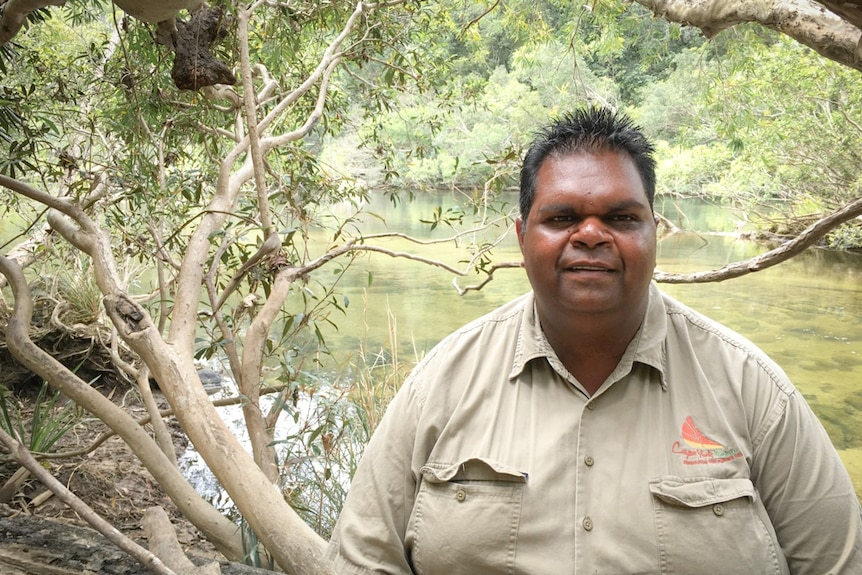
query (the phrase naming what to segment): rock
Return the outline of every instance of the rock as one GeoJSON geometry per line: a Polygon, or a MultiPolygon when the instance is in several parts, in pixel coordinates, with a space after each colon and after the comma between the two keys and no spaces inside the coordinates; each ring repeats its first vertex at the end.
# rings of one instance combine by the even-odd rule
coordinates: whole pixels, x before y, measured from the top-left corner
{"type": "Polygon", "coordinates": [[[214,371],[207,369],[199,369],[197,373],[200,380],[207,394],[211,395],[223,389],[224,384],[222,375],[214,371]]]}

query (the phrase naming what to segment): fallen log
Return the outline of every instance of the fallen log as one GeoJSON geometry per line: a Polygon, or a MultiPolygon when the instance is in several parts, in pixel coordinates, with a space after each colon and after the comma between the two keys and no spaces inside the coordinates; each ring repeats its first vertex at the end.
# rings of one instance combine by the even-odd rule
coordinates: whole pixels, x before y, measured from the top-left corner
{"type": "MultiPolygon", "coordinates": [[[[0,572],[4,575],[150,575],[146,568],[107,540],[97,532],[89,528],[35,516],[18,515],[0,518],[0,572]]],[[[270,571],[223,560],[218,562],[223,575],[273,575],[270,571]]],[[[214,562],[211,557],[198,556],[191,552],[187,555],[196,566],[214,562]]]]}

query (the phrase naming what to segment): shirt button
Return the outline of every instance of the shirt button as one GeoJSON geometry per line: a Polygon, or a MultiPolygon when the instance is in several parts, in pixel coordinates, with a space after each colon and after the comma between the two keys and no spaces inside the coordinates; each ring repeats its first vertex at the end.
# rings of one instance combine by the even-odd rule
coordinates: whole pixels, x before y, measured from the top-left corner
{"type": "Polygon", "coordinates": [[[723,505],[719,504],[717,504],[713,506],[713,511],[716,516],[723,516],[724,514],[724,509],[723,505]]]}
{"type": "Polygon", "coordinates": [[[584,458],[584,462],[587,467],[592,467],[594,464],[594,458],[591,456],[587,456],[584,458]]]}
{"type": "Polygon", "coordinates": [[[456,497],[457,501],[461,502],[465,501],[467,496],[465,491],[461,489],[459,489],[456,493],[456,497]]]}
{"type": "Polygon", "coordinates": [[[593,528],[593,523],[590,517],[585,517],[582,523],[583,527],[586,531],[591,531],[593,528]]]}
{"type": "Polygon", "coordinates": [[[596,406],[595,403],[596,403],[595,401],[591,401],[587,403],[586,406],[588,410],[594,410],[596,406]]]}

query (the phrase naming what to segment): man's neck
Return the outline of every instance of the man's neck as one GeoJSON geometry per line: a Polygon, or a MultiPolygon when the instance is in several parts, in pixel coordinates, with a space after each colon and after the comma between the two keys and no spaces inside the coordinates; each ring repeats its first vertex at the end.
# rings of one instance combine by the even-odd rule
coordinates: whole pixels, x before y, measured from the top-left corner
{"type": "Polygon", "coordinates": [[[584,387],[592,396],[616,368],[643,321],[644,313],[629,313],[624,319],[604,316],[587,316],[568,318],[540,318],[542,328],[550,344],[565,367],[584,387]]]}

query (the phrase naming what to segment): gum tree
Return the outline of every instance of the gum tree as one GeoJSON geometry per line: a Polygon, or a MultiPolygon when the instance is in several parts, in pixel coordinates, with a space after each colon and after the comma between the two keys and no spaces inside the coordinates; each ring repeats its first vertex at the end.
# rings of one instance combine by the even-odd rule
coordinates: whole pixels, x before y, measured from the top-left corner
{"type": "MultiPolygon", "coordinates": [[[[67,4],[62,0],[7,0],[0,4],[0,60],[17,85],[6,85],[0,112],[0,135],[9,145],[0,185],[13,194],[7,202],[27,216],[29,237],[0,257],[0,269],[12,292],[11,310],[4,331],[7,345],[21,363],[109,425],[133,450],[184,515],[229,558],[240,559],[245,551],[236,525],[199,496],[178,470],[171,441],[150,391],[149,380],[157,381],[177,420],[270,555],[286,571],[297,574],[330,572],[322,555],[324,542],[293,510],[278,487],[281,472],[273,447],[278,407],[292,401],[290,358],[279,365],[287,375],[272,410],[260,402],[267,360],[300,329],[313,329],[315,314],[285,312],[288,300],[305,298],[317,312],[333,295],[326,286],[310,289],[316,270],[346,262],[360,251],[387,251],[355,233],[349,216],[325,231],[324,240],[311,238],[318,204],[360,199],[369,191],[350,179],[322,169],[316,153],[324,136],[344,122],[352,100],[384,108],[399,83],[429,80],[439,62],[410,50],[423,43],[407,41],[429,30],[434,4],[396,0],[350,4],[339,2],[215,2],[210,6],[188,1],[120,2],[104,21],[100,3],[68,2],[69,18],[78,23],[108,22],[67,62],[63,53],[50,54],[51,8],[67,4]],[[33,294],[22,268],[46,248],[94,283],[106,313],[112,361],[135,383],[149,411],[153,434],[30,340],[33,294]],[[225,426],[198,381],[195,356],[215,352],[225,355],[240,390],[252,451],[251,455],[225,426]],[[134,272],[147,269],[155,275],[154,289],[142,289],[134,272]]],[[[638,2],[668,20],[697,26],[708,36],[745,20],[776,28],[844,65],[858,67],[859,30],[853,13],[829,12],[823,4],[793,0],[772,3],[656,1],[638,2]]],[[[838,216],[851,219],[862,211],[858,201],[838,216]]],[[[429,261],[453,274],[467,272],[429,261]]],[[[789,248],[803,246],[819,228],[789,248]]]]}
{"type": "Polygon", "coordinates": [[[108,12],[109,25],[100,27],[100,5],[77,5],[66,15],[90,36],[72,57],[39,41],[63,36],[49,13],[34,10],[53,3],[12,1],[2,5],[1,31],[21,45],[4,53],[9,78],[4,135],[12,150],[0,186],[15,195],[6,201],[25,216],[31,235],[0,260],[0,270],[10,285],[13,301],[4,330],[6,344],[19,362],[104,422],[126,442],[181,511],[227,557],[239,561],[246,551],[236,525],[199,496],[177,468],[173,444],[149,387],[156,381],[178,422],[265,549],[280,567],[291,573],[328,573],[323,540],[292,510],[280,488],[281,464],[274,449],[276,421],[295,391],[287,368],[271,409],[261,403],[264,367],[274,350],[301,329],[313,329],[314,313],[324,309],[331,292],[307,287],[315,270],[374,247],[352,231],[349,217],[330,228],[324,241],[309,240],[317,206],[331,201],[360,201],[367,191],[351,179],[321,169],[315,151],[325,134],[339,125],[349,104],[347,89],[370,109],[385,102],[400,81],[415,80],[415,57],[403,42],[428,14],[409,2],[280,4],[263,1],[207,6],[178,2],[116,3],[129,13],[108,12]],[[34,297],[21,267],[45,249],[81,272],[73,281],[94,283],[109,321],[109,346],[115,366],[134,382],[148,409],[153,434],[30,339],[34,297]],[[240,393],[252,454],[225,425],[200,384],[195,357],[219,352],[226,357],[240,393]],[[309,313],[287,313],[287,300],[310,297],[309,313]],[[147,291],[137,275],[155,273],[154,289],[147,291]],[[20,32],[27,13],[36,25],[20,32]]]}

